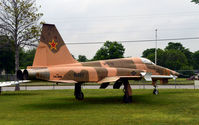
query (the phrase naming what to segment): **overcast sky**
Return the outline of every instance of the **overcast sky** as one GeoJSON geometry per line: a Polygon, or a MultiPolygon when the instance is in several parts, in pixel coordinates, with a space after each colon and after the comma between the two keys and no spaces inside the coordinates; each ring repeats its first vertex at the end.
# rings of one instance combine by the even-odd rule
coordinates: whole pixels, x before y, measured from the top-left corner
{"type": "MultiPolygon", "coordinates": [[[[63,38],[66,43],[81,42],[103,42],[107,40],[116,41],[125,41],[149,39],[155,39],[155,29],[158,29],[158,39],[170,38],[189,37],[199,37],[199,5],[194,5],[196,4],[189,2],[192,0],[37,0],[37,4],[41,6],[40,13],[41,11],[44,15],[41,20],[47,23],[55,24],[63,38]]],[[[155,42],[148,43],[123,43],[124,47],[126,48],[125,53],[125,57],[140,57],[145,49],[155,47],[155,42]]],[[[93,57],[96,52],[103,44],[99,44],[97,45],[67,45],[68,48],[73,55],[77,58],[78,55],[86,55],[89,59],[93,57]]],[[[199,40],[188,40],[184,41],[170,41],[173,42],[180,42],[189,49],[193,52],[199,50],[199,40]]],[[[158,47],[163,49],[169,42],[158,42],[158,47]]]]}

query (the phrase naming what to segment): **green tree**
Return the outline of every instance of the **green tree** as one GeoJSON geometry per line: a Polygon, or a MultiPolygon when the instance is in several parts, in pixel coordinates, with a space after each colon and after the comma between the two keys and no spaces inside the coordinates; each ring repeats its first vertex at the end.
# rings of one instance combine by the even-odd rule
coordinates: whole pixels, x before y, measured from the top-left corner
{"type": "Polygon", "coordinates": [[[93,59],[94,60],[99,60],[110,59],[121,58],[125,57],[123,55],[125,51],[125,49],[123,45],[115,41],[114,42],[108,41],[106,41],[102,47],[97,51],[93,59]]]}
{"type": "Polygon", "coordinates": [[[166,50],[165,53],[165,57],[164,59],[165,63],[165,67],[175,70],[179,70],[183,67],[187,65],[188,63],[186,56],[181,51],[172,49],[170,50],[166,50]]]}
{"type": "MultiPolygon", "coordinates": [[[[155,54],[155,48],[149,48],[151,49],[147,49],[143,51],[142,56],[143,57],[147,58],[149,55],[154,54],[155,54]]],[[[154,60],[154,59],[153,58],[153,60],[154,60]]],[[[151,59],[151,61],[152,61],[152,60],[151,59]]]]}
{"type": "Polygon", "coordinates": [[[171,49],[176,50],[183,51],[185,49],[181,43],[176,43],[170,42],[169,41],[168,46],[166,46],[165,50],[173,50],[171,49]]]}
{"type": "Polygon", "coordinates": [[[24,69],[28,66],[32,66],[34,58],[34,57],[36,50],[37,49],[31,49],[33,50],[24,51],[21,47],[20,52],[20,57],[19,55],[20,59],[19,60],[20,64],[20,68],[23,69],[24,69]]]}
{"type": "Polygon", "coordinates": [[[199,50],[195,52],[194,52],[193,56],[194,64],[194,69],[199,69],[199,50]]]}
{"type": "Polygon", "coordinates": [[[192,67],[193,67],[193,62],[194,64],[193,57],[193,53],[188,50],[190,49],[183,47],[184,46],[180,43],[177,43],[169,42],[167,48],[166,46],[165,50],[176,50],[180,51],[185,55],[188,62],[188,65],[192,67]]]}
{"type": "MultiPolygon", "coordinates": [[[[34,45],[40,35],[39,36],[40,30],[40,26],[38,25],[38,21],[43,14],[39,13],[38,14],[38,9],[35,3],[35,0],[0,0],[0,11],[1,9],[0,16],[0,33],[8,35],[12,39],[14,40],[15,58],[15,70],[16,72],[19,68],[19,51],[20,47],[34,45]]],[[[19,86],[17,84],[16,89],[17,90],[19,90],[19,86]]]]}
{"type": "MultiPolygon", "coordinates": [[[[142,57],[146,58],[152,61],[153,62],[155,62],[155,48],[153,48],[145,50],[142,54],[142,57]]],[[[164,50],[163,50],[159,48],[157,50],[157,64],[161,66],[162,66],[166,65],[164,63],[164,58],[165,54],[164,50]]]]}
{"type": "Polygon", "coordinates": [[[79,55],[78,57],[78,61],[81,62],[87,62],[88,60],[85,55],[79,55]]]}
{"type": "Polygon", "coordinates": [[[7,74],[14,73],[14,67],[15,69],[14,60],[14,56],[13,45],[13,41],[12,41],[7,37],[9,36],[0,36],[0,43],[1,41],[0,50],[0,73],[2,70],[6,70],[5,71],[7,74]]]}
{"type": "Polygon", "coordinates": [[[199,2],[199,0],[193,0],[190,2],[195,2],[197,5],[199,2]]]}
{"type": "Polygon", "coordinates": [[[71,54],[74,59],[76,60],[75,56],[72,54],[71,54]]]}
{"type": "MultiPolygon", "coordinates": [[[[187,70],[193,70],[193,66],[195,68],[197,65],[197,60],[199,60],[199,56],[197,59],[197,51],[193,57],[193,53],[189,51],[190,50],[186,48],[180,43],[176,43],[170,42],[165,48],[164,50],[158,49],[157,52],[157,64],[162,66],[167,67],[174,70],[179,70],[183,72],[180,72],[187,76],[189,76],[193,74],[194,73],[187,70]],[[193,58],[194,56],[194,60],[193,58]],[[195,63],[195,67],[194,66],[195,63]]],[[[153,48],[149,49],[148,49],[143,52],[143,57],[147,58],[154,62],[155,54],[155,49],[153,48]]],[[[199,54],[199,51],[198,53],[199,54]]]]}

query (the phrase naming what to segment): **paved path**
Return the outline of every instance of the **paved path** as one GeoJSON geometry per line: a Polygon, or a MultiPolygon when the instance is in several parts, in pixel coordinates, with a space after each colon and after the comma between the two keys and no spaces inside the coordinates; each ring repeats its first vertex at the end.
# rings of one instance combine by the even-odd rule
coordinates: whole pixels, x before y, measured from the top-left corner
{"type": "MultiPolygon", "coordinates": [[[[19,88],[22,90],[51,90],[58,89],[56,90],[61,89],[74,89],[74,86],[32,86],[24,87],[24,86],[19,88]]],[[[175,85],[177,86],[173,85],[158,85],[158,89],[194,89],[194,88],[194,85],[175,85]]],[[[131,85],[132,89],[153,89],[153,86],[151,85],[131,85]]],[[[82,88],[85,89],[99,89],[99,86],[97,85],[83,85],[82,88]]],[[[15,87],[2,87],[2,91],[14,91],[15,89],[15,87]]],[[[114,87],[111,85],[106,88],[107,89],[111,89],[114,87]]],[[[198,86],[196,87],[195,88],[198,89],[199,89],[199,86],[198,86]]],[[[121,88],[123,88],[122,86],[121,88]]]]}

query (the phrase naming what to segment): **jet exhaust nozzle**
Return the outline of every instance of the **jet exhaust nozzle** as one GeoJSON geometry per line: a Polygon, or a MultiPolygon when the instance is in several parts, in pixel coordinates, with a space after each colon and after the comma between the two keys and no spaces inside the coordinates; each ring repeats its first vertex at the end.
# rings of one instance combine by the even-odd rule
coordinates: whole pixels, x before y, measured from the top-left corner
{"type": "Polygon", "coordinates": [[[17,79],[19,80],[23,80],[23,70],[18,70],[17,73],[17,79]]]}
{"type": "Polygon", "coordinates": [[[23,71],[23,79],[26,80],[31,80],[36,79],[36,71],[27,70],[27,69],[23,71]]]}
{"type": "Polygon", "coordinates": [[[30,69],[27,69],[23,70],[18,70],[17,72],[17,76],[18,80],[38,80],[36,79],[41,80],[48,80],[50,76],[50,74],[48,70],[49,69],[42,69],[38,70],[30,69]]]}

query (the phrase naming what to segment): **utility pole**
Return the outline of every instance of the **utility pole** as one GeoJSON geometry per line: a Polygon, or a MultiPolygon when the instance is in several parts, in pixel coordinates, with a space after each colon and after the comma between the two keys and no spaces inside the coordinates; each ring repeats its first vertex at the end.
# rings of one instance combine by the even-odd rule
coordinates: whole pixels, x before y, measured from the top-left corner
{"type": "Polygon", "coordinates": [[[155,46],[155,63],[157,66],[157,29],[155,29],[155,43],[156,41],[155,46]]]}

